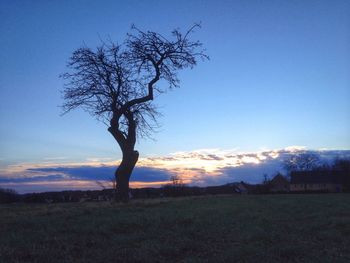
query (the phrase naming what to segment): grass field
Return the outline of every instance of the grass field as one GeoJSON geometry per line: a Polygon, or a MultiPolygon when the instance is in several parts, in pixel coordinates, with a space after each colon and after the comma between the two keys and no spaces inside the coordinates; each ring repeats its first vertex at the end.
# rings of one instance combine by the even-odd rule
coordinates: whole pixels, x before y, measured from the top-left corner
{"type": "Polygon", "coordinates": [[[44,204],[17,204],[0,206],[0,262],[125,262],[350,262],[350,194],[324,194],[314,195],[217,196],[171,199],[136,200],[126,205],[105,203],[82,203],[44,204]]]}

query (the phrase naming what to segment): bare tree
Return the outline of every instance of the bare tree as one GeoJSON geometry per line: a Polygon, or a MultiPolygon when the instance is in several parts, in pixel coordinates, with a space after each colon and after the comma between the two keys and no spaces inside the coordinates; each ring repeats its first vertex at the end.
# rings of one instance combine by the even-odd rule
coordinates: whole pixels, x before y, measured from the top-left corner
{"type": "Polygon", "coordinates": [[[350,177],[350,159],[337,157],[338,158],[335,158],[332,166],[333,170],[337,170],[347,172],[349,175],[350,177]]]}
{"type": "Polygon", "coordinates": [[[196,24],[183,34],[177,29],[172,32],[171,40],[158,33],[150,31],[144,32],[133,26],[132,33],[127,35],[125,42],[120,45],[111,42],[102,44],[96,51],[86,47],[80,48],[73,52],[67,66],[69,71],[61,75],[66,82],[63,92],[64,100],[63,109],[65,113],[73,109],[80,107],[108,125],[108,130],[117,142],[122,152],[122,160],[115,173],[117,187],[118,199],[124,202],[128,201],[129,179],[140,155],[135,149],[135,144],[138,137],[149,136],[157,125],[158,111],[152,102],[156,94],[166,90],[158,83],[167,84],[168,88],[179,87],[178,71],[185,68],[191,68],[196,65],[198,59],[208,59],[199,41],[190,41],[190,35],[200,25],[196,24]]]}
{"type": "Polygon", "coordinates": [[[176,175],[170,177],[171,185],[173,187],[183,187],[186,185],[183,182],[182,178],[180,176],[176,175]]]}
{"type": "Polygon", "coordinates": [[[318,155],[314,153],[310,152],[311,153],[305,152],[294,154],[288,158],[284,161],[284,167],[289,173],[293,171],[309,171],[320,167],[321,163],[321,161],[318,155]]]}

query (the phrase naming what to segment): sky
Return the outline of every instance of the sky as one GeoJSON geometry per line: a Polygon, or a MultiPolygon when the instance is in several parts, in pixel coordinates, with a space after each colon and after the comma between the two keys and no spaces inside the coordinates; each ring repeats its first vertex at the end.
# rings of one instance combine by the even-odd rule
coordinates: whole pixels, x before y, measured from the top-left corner
{"type": "MultiPolygon", "coordinates": [[[[44,178],[49,185],[53,184],[65,187],[92,187],[97,173],[78,184],[65,183],[62,178],[72,174],[57,168],[78,167],[101,167],[104,180],[109,173],[113,176],[112,169],[103,171],[103,167],[116,165],[122,156],[116,142],[108,132],[106,126],[79,109],[61,117],[63,79],[58,78],[60,74],[66,71],[66,63],[74,50],[84,45],[94,48],[107,38],[122,44],[133,23],[142,30],[152,30],[167,36],[175,27],[184,30],[201,21],[202,28],[194,33],[192,37],[202,42],[211,60],[199,63],[193,70],[179,71],[180,87],[157,97],[155,101],[163,115],[160,119],[161,126],[151,139],[141,140],[135,145],[141,156],[139,173],[148,176],[166,171],[168,175],[147,180],[155,185],[165,180],[178,169],[205,169],[193,175],[201,179],[190,181],[195,184],[211,183],[205,179],[217,171],[223,182],[228,180],[223,173],[225,165],[216,161],[208,171],[207,164],[195,165],[197,161],[195,153],[216,154],[220,156],[258,154],[264,152],[282,152],[296,145],[309,150],[350,150],[350,1],[342,1],[129,1],[15,1],[5,0],[0,2],[0,186],[18,187],[23,192],[31,190],[40,191],[50,188],[42,182],[44,176],[57,176],[44,178]],[[155,160],[174,157],[187,159],[188,163],[178,162],[159,166],[155,160]],[[24,188],[16,180],[24,177],[33,180],[34,188],[24,188]]],[[[262,170],[251,176],[252,182],[262,175],[262,170]]],[[[232,167],[236,161],[230,159],[226,167],[232,167]]],[[[241,167],[252,163],[240,162],[241,167]]]]}

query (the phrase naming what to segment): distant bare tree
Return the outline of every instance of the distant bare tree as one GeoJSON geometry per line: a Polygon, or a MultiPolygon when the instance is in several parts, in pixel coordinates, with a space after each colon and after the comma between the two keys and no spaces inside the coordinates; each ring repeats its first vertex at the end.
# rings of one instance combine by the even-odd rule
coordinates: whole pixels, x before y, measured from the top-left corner
{"type": "Polygon", "coordinates": [[[111,189],[115,190],[116,188],[116,181],[115,177],[111,177],[107,179],[110,179],[106,181],[102,181],[96,180],[95,182],[97,185],[98,186],[103,190],[107,189],[111,189]]]}
{"type": "Polygon", "coordinates": [[[116,188],[116,178],[114,177],[115,178],[111,177],[110,180],[110,185],[113,190],[117,189],[116,188]]]}
{"type": "Polygon", "coordinates": [[[170,178],[172,188],[173,187],[184,187],[184,185],[183,181],[181,177],[177,175],[172,176],[170,178]]]}
{"type": "Polygon", "coordinates": [[[264,174],[263,175],[263,184],[268,184],[270,181],[269,177],[266,173],[264,174]]]}
{"type": "Polygon", "coordinates": [[[132,33],[127,35],[125,42],[121,45],[110,43],[104,43],[94,51],[86,47],[80,48],[73,52],[68,64],[69,71],[61,75],[66,82],[63,92],[65,102],[62,107],[65,113],[80,107],[108,125],[108,130],[117,142],[122,152],[122,160],[115,173],[118,197],[123,202],[128,201],[129,179],[140,155],[135,149],[135,144],[138,137],[147,137],[157,126],[158,111],[152,102],[156,94],[166,90],[158,83],[167,84],[169,88],[179,87],[178,71],[185,68],[191,68],[196,65],[198,58],[207,59],[200,41],[190,41],[190,35],[200,25],[196,24],[183,34],[178,30],[172,31],[172,39],[167,38],[158,33],[150,31],[142,31],[135,27],[132,28],[132,33]]]}
{"type": "Polygon", "coordinates": [[[350,192],[350,158],[344,158],[337,157],[334,161],[332,168],[332,170],[336,172],[337,173],[341,173],[343,177],[343,191],[348,192],[350,192]]]}
{"type": "Polygon", "coordinates": [[[289,173],[293,171],[307,171],[315,169],[320,167],[321,163],[320,159],[318,155],[314,153],[310,153],[304,152],[305,153],[300,153],[294,154],[288,158],[284,161],[284,167],[289,173]]]}
{"type": "Polygon", "coordinates": [[[338,170],[346,172],[350,175],[350,159],[336,157],[334,161],[332,169],[333,168],[334,170],[338,170]]]}
{"type": "Polygon", "coordinates": [[[105,184],[103,182],[96,180],[95,183],[103,190],[105,190],[107,188],[105,184]]]}

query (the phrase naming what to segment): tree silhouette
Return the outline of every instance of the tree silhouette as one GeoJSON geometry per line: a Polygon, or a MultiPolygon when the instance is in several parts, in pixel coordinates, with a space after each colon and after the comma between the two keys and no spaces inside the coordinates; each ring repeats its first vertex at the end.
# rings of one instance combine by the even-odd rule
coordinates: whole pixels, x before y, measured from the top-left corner
{"type": "Polygon", "coordinates": [[[153,101],[155,94],[160,93],[166,89],[158,83],[167,84],[168,88],[179,87],[178,71],[185,68],[193,68],[197,63],[197,59],[208,59],[202,48],[202,43],[198,41],[190,41],[190,35],[201,25],[196,24],[183,34],[177,29],[172,31],[171,40],[158,33],[150,31],[144,32],[133,26],[132,33],[128,34],[124,43],[120,45],[111,42],[101,44],[94,52],[91,48],[84,47],[77,49],[70,58],[67,66],[69,70],[60,76],[66,81],[63,92],[64,100],[63,109],[64,113],[80,107],[108,125],[108,130],[117,142],[122,152],[122,160],[115,173],[117,185],[117,198],[124,202],[128,201],[129,179],[140,155],[135,149],[135,144],[138,137],[148,137],[156,126],[158,113],[153,101]]]}
{"type": "Polygon", "coordinates": [[[283,165],[289,174],[294,171],[309,171],[320,167],[321,165],[321,161],[319,155],[318,155],[314,153],[301,152],[303,153],[299,153],[291,155],[290,157],[285,160],[284,161],[283,165]]]}

